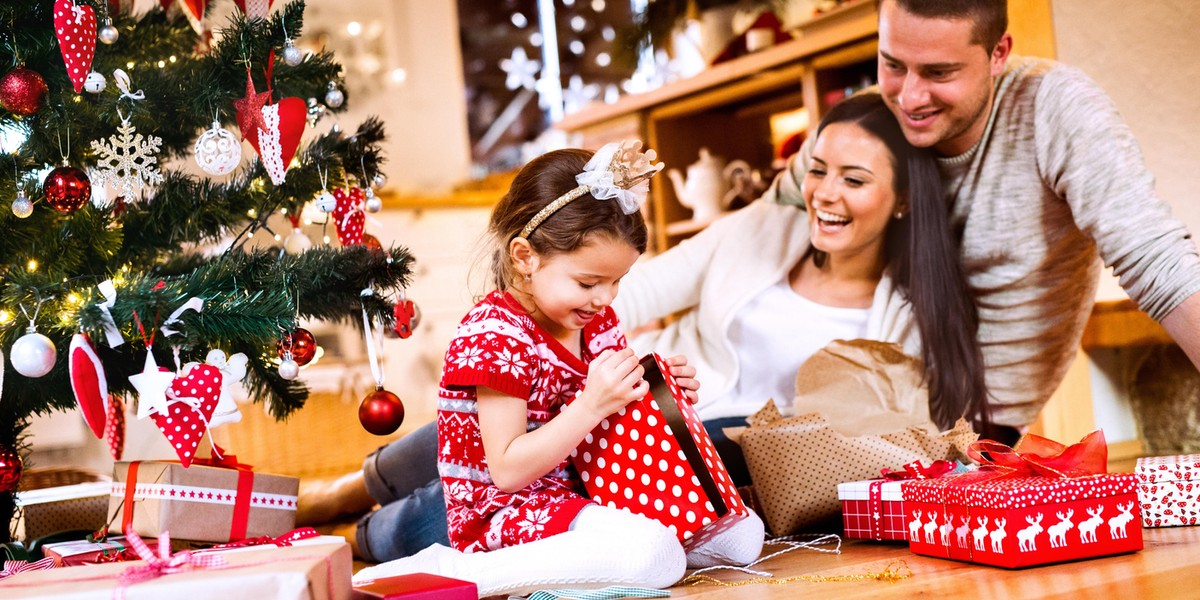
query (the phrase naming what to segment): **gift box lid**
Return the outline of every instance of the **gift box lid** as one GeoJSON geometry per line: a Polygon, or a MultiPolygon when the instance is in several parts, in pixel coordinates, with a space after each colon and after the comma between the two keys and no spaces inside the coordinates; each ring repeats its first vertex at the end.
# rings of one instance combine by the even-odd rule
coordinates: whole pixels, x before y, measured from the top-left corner
{"type": "Polygon", "coordinates": [[[998,473],[977,471],[969,473],[934,479],[904,481],[902,488],[905,501],[953,504],[995,509],[1013,509],[1059,503],[1063,501],[1105,498],[1123,494],[1136,494],[1137,478],[1132,474],[1107,474],[1073,478],[1056,478],[1020,476],[1000,477],[998,473]]]}
{"type": "Polygon", "coordinates": [[[109,496],[112,484],[108,482],[89,482],[71,485],[22,491],[16,494],[15,502],[16,506],[25,506],[86,498],[103,497],[109,496]]]}
{"type": "Polygon", "coordinates": [[[904,481],[889,481],[881,479],[874,479],[837,484],[838,500],[869,500],[871,485],[880,481],[880,500],[885,501],[899,501],[903,500],[901,485],[904,481]]]}
{"type": "Polygon", "coordinates": [[[1162,456],[1138,458],[1135,471],[1138,481],[1145,483],[1159,483],[1164,482],[1200,480],[1200,454],[1162,456]]]}

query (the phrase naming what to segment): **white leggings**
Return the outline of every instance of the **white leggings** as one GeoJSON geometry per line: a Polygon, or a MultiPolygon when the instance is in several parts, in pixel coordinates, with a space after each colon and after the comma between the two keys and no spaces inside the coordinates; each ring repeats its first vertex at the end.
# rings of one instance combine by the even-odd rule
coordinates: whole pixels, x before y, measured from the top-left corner
{"type": "Polygon", "coordinates": [[[465,554],[441,545],[433,545],[415,555],[364,569],[354,576],[354,582],[419,572],[429,573],[475,582],[481,596],[500,594],[525,594],[539,589],[567,585],[577,588],[595,588],[618,585],[666,588],[681,578],[694,555],[698,567],[724,561],[749,562],[757,557],[762,544],[762,522],[756,518],[745,521],[749,526],[735,527],[702,548],[696,549],[686,557],[675,535],[655,521],[617,509],[591,504],[580,511],[567,532],[537,541],[487,552],[465,554]]]}

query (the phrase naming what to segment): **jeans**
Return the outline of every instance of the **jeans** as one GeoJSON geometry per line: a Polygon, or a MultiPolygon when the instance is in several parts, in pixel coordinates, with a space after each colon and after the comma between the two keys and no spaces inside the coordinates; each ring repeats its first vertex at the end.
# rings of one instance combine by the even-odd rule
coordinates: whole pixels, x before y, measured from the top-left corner
{"type": "MultiPolygon", "coordinates": [[[[446,512],[442,486],[437,469],[437,442],[436,421],[420,427],[404,437],[378,449],[366,458],[363,465],[364,477],[368,492],[382,506],[359,521],[357,531],[359,549],[364,558],[376,562],[384,562],[412,555],[433,544],[449,545],[446,512]]],[[[750,485],[750,478],[740,446],[725,435],[721,428],[747,425],[744,417],[730,417],[704,421],[705,427],[736,486],[750,485]]]]}

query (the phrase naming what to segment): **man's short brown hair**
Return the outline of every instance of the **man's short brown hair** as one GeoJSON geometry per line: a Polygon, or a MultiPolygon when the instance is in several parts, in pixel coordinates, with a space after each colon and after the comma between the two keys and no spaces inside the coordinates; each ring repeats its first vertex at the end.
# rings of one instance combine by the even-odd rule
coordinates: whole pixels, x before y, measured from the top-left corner
{"type": "Polygon", "coordinates": [[[886,1],[896,2],[905,12],[925,18],[969,19],[973,24],[972,37],[971,42],[982,46],[989,52],[998,44],[1007,29],[1007,0],[876,0],[877,9],[886,1]]]}

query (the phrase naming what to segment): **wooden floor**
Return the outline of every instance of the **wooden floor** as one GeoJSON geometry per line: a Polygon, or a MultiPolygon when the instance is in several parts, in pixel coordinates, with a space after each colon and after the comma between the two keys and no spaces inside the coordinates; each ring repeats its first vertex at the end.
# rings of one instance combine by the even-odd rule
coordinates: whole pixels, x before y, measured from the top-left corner
{"type": "MultiPolygon", "coordinates": [[[[926,597],[989,599],[1071,598],[1106,597],[1121,600],[1200,598],[1200,527],[1176,527],[1144,530],[1145,549],[1138,553],[1018,570],[995,568],[913,555],[905,545],[855,540],[843,541],[840,554],[826,554],[800,549],[757,565],[780,579],[810,576],[837,578],[882,572],[890,566],[904,565],[911,569],[911,577],[892,583],[869,579],[819,582],[795,580],[780,584],[758,583],[727,588],[711,583],[671,588],[671,598],[740,599],[787,599],[809,596],[880,600],[926,597]]],[[[730,582],[748,581],[752,576],[728,571],[712,573],[718,579],[730,582]]]]}

